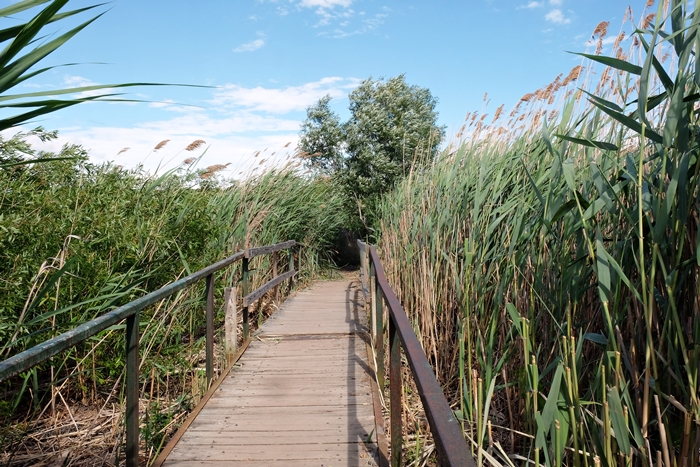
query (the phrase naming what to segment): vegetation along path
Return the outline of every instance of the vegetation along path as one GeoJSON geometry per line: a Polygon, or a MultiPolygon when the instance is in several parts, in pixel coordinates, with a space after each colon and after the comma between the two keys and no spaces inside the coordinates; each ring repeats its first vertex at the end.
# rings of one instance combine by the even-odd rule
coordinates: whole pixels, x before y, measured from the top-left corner
{"type": "Polygon", "coordinates": [[[166,458],[164,467],[242,465],[327,466],[377,466],[378,460],[377,432],[383,433],[383,429],[378,430],[375,415],[372,386],[374,372],[368,360],[367,338],[362,291],[352,282],[345,280],[318,283],[287,301],[258,331],[236,366],[224,380],[166,458]]]}

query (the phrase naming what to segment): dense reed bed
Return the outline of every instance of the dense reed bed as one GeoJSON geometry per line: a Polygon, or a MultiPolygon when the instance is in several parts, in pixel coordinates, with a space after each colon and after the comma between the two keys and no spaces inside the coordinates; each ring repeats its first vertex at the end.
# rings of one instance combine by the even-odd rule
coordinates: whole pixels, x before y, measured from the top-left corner
{"type": "Polygon", "coordinates": [[[415,171],[382,202],[380,243],[382,259],[442,383],[449,391],[479,464],[525,465],[526,461],[549,466],[695,466],[700,459],[700,406],[699,401],[700,339],[698,217],[700,170],[697,103],[700,98],[700,77],[697,70],[698,4],[674,0],[644,12],[636,23],[630,9],[608,57],[601,54],[609,23],[601,23],[594,33],[593,52],[566,77],[524,97],[507,117],[501,107],[489,124],[485,116],[470,115],[457,140],[426,170],[415,171]]]}
{"type": "MultiPolygon", "coordinates": [[[[249,246],[256,246],[294,239],[305,245],[294,254],[301,255],[301,271],[295,281],[307,281],[327,271],[330,251],[343,223],[340,200],[326,181],[299,176],[294,166],[272,169],[240,181],[228,182],[216,177],[222,166],[195,169],[196,157],[188,157],[180,168],[156,175],[107,164],[91,164],[80,147],[67,147],[59,154],[34,154],[21,135],[0,144],[0,154],[6,167],[0,170],[0,349],[3,359],[19,352],[249,246]],[[34,157],[57,160],[34,164],[19,164],[34,157]]],[[[30,465],[70,458],[71,465],[117,465],[123,457],[122,384],[124,377],[124,333],[119,325],[0,386],[0,461],[5,465],[30,465]]],[[[141,313],[142,445],[143,462],[149,463],[206,389],[204,374],[204,283],[183,291],[141,313]]],[[[223,329],[223,289],[240,281],[240,263],[216,278],[217,329],[223,329]]],[[[251,264],[253,287],[271,278],[270,256],[256,258],[251,264]]],[[[252,311],[253,326],[278,303],[272,296],[252,311]]],[[[184,150],[182,158],[195,154],[205,142],[198,140],[184,150]]],[[[290,262],[286,255],[279,255],[279,271],[284,271],[290,262]]],[[[224,365],[223,351],[217,348],[220,358],[217,371],[224,365]]]]}

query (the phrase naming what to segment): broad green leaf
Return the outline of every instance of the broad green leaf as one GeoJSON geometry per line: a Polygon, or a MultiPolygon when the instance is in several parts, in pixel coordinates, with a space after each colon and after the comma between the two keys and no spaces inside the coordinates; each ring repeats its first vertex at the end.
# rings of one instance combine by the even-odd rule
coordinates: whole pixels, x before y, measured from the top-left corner
{"type": "MultiPolygon", "coordinates": [[[[613,118],[632,130],[641,135],[642,131],[642,127],[640,123],[632,118],[620,113],[605,107],[594,100],[590,100],[594,105],[613,118]]],[[[658,143],[663,143],[663,137],[648,127],[645,130],[645,136],[651,140],[658,143]]]]}
{"type": "Polygon", "coordinates": [[[604,142],[578,138],[568,136],[559,134],[555,134],[556,137],[578,144],[589,147],[597,148],[599,149],[617,151],[618,147],[611,143],[604,142]]]}
{"type": "Polygon", "coordinates": [[[589,96],[593,101],[601,106],[614,110],[616,112],[623,112],[623,110],[620,106],[615,103],[602,98],[582,89],[585,94],[589,96]]]}
{"type": "Polygon", "coordinates": [[[584,57],[591,60],[619,70],[628,72],[639,76],[642,72],[642,68],[629,62],[608,56],[587,54],[583,53],[569,52],[570,53],[584,57]]]}
{"type": "Polygon", "coordinates": [[[598,281],[598,288],[600,299],[604,302],[610,302],[611,292],[611,280],[610,267],[607,260],[608,256],[605,249],[602,239],[602,235],[599,228],[596,228],[596,269],[598,281]]]}
{"type": "Polygon", "coordinates": [[[53,0],[23,0],[4,8],[0,9],[0,17],[5,17],[16,14],[21,12],[43,4],[53,0]]]}
{"type": "Polygon", "coordinates": [[[590,341],[607,347],[608,341],[607,337],[600,333],[584,333],[583,338],[590,341]]]}

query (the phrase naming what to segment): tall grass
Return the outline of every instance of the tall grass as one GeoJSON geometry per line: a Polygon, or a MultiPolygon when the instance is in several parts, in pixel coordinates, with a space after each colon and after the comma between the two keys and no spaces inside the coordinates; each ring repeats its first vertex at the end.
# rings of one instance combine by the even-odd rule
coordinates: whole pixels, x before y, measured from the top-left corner
{"type": "MultiPolygon", "coordinates": [[[[0,356],[4,359],[172,281],[200,269],[243,248],[294,239],[304,244],[300,251],[301,272],[295,281],[307,281],[321,274],[330,261],[331,247],[343,223],[341,200],[326,181],[304,178],[293,165],[271,170],[241,181],[216,180],[217,166],[196,170],[191,157],[178,169],[154,175],[109,164],[94,165],[79,146],[66,146],[60,154],[34,153],[21,134],[0,144],[0,156],[6,160],[29,162],[34,158],[49,161],[38,164],[15,164],[0,171],[0,356]]],[[[141,315],[141,364],[144,456],[151,460],[206,388],[202,362],[204,343],[204,284],[197,285],[143,311],[141,315]]],[[[119,403],[124,369],[124,334],[117,326],[2,385],[0,403],[2,463],[14,463],[13,450],[32,440],[16,434],[30,430],[39,413],[73,412],[79,404],[106,409],[108,401],[119,403]],[[28,425],[14,424],[22,419],[33,421],[28,425]]],[[[236,285],[241,276],[239,264],[217,277],[215,294],[218,324],[223,324],[223,287],[236,285]]],[[[255,258],[251,265],[254,287],[269,279],[271,257],[255,258]]],[[[109,442],[117,445],[108,462],[119,463],[119,422],[109,442]]],[[[278,259],[281,272],[290,261],[282,255],[278,259]]],[[[67,431],[79,437],[78,423],[67,431]]],[[[193,145],[186,150],[195,151],[201,144],[193,145]]],[[[252,312],[265,313],[261,306],[252,312]]]]}
{"type": "MultiPolygon", "coordinates": [[[[596,52],[585,56],[588,73],[578,66],[567,77],[523,98],[504,124],[470,116],[461,138],[428,169],[414,172],[383,201],[380,247],[389,273],[444,386],[452,391],[454,407],[479,461],[510,465],[527,460],[547,466],[693,466],[700,460],[700,405],[698,401],[700,358],[698,207],[700,167],[697,103],[700,98],[700,76],[696,68],[699,5],[682,0],[672,0],[645,14],[632,31],[629,50],[622,51],[624,35],[618,36],[610,56],[599,55],[609,24],[601,23],[594,33],[596,52]]],[[[630,9],[624,20],[634,25],[630,9]]]]}

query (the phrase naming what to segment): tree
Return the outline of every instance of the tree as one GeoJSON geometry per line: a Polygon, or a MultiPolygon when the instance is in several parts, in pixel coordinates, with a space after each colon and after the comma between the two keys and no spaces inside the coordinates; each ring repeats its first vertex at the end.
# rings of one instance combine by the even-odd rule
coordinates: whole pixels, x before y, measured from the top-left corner
{"type": "Polygon", "coordinates": [[[331,99],[331,95],[326,95],[315,104],[307,109],[307,118],[302,124],[299,146],[308,167],[316,172],[328,175],[338,172],[342,168],[343,162],[342,149],[344,137],[339,118],[330,108],[329,103],[331,99]]]}
{"type": "Polygon", "coordinates": [[[351,114],[348,121],[341,124],[338,117],[329,107],[330,96],[325,96],[307,110],[307,118],[302,124],[300,135],[300,149],[304,152],[307,166],[315,170],[332,175],[341,185],[353,205],[359,202],[365,216],[370,218],[368,222],[363,221],[365,226],[371,225],[375,203],[382,194],[389,190],[414,167],[430,162],[435,157],[444,136],[444,127],[437,126],[437,100],[428,89],[406,83],[404,75],[388,79],[365,79],[349,96],[351,114]]]}
{"type": "Polygon", "coordinates": [[[370,201],[393,187],[395,183],[406,175],[415,164],[420,165],[433,160],[444,137],[444,127],[437,126],[437,99],[433,97],[428,89],[406,83],[404,74],[394,78],[364,81],[349,95],[351,116],[344,125],[345,141],[347,145],[347,158],[345,162],[344,184],[359,200],[370,201]]]}

